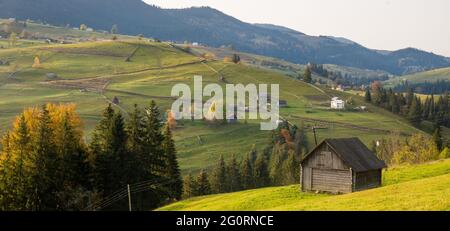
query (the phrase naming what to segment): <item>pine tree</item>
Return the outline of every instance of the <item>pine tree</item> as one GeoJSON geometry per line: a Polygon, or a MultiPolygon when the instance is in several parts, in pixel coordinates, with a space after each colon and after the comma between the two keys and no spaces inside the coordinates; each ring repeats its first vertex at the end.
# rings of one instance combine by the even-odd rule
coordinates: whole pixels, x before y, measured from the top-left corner
{"type": "Polygon", "coordinates": [[[430,100],[429,107],[428,111],[430,113],[427,115],[427,119],[431,121],[433,121],[435,117],[435,102],[434,95],[432,94],[430,100]]]}
{"type": "Polygon", "coordinates": [[[269,176],[272,183],[272,185],[282,185],[284,180],[283,179],[283,173],[284,169],[282,167],[285,155],[285,151],[281,145],[278,144],[274,146],[270,160],[269,171],[269,176]]]}
{"type": "Polygon", "coordinates": [[[211,179],[211,186],[212,192],[217,193],[222,193],[226,192],[228,188],[227,185],[227,174],[226,176],[227,170],[226,165],[224,160],[223,155],[221,155],[217,164],[214,169],[211,179]]]}
{"type": "Polygon", "coordinates": [[[417,125],[420,123],[421,115],[420,99],[416,97],[413,98],[408,114],[408,118],[413,124],[417,125]]]}
{"type": "Polygon", "coordinates": [[[233,154],[228,164],[227,172],[228,180],[228,191],[233,192],[241,190],[242,184],[241,180],[241,176],[240,172],[239,165],[234,154],[233,154]]]}
{"type": "Polygon", "coordinates": [[[144,142],[143,140],[145,127],[145,123],[143,120],[142,112],[135,103],[133,113],[131,113],[130,118],[127,122],[126,130],[128,137],[127,143],[128,151],[130,156],[130,160],[129,165],[133,166],[134,170],[131,176],[136,182],[147,180],[150,176],[146,171],[144,164],[145,159],[143,155],[144,151],[144,142]]]}
{"type": "Polygon", "coordinates": [[[150,107],[146,109],[146,125],[144,133],[144,162],[149,172],[155,175],[161,175],[163,170],[165,169],[164,163],[164,154],[161,149],[161,145],[164,138],[162,132],[162,124],[160,118],[160,113],[159,109],[156,105],[155,101],[151,100],[150,107]]]}
{"type": "Polygon", "coordinates": [[[421,114],[421,116],[423,120],[427,120],[428,116],[430,112],[429,110],[430,108],[430,102],[431,104],[429,97],[427,97],[423,106],[422,116],[421,114]]]}
{"type": "Polygon", "coordinates": [[[312,81],[312,75],[310,66],[308,65],[305,70],[303,77],[303,80],[307,83],[311,83],[312,81]]]}
{"type": "Polygon", "coordinates": [[[370,89],[367,87],[365,93],[365,102],[369,102],[370,103],[372,101],[370,89]]]}
{"type": "Polygon", "coordinates": [[[196,195],[198,196],[207,195],[211,193],[211,189],[210,184],[208,179],[208,175],[206,171],[202,169],[199,174],[197,178],[196,187],[197,185],[196,195]]]}
{"type": "Polygon", "coordinates": [[[35,165],[32,174],[32,181],[30,185],[31,191],[29,199],[29,208],[33,210],[53,210],[57,209],[57,186],[55,181],[57,174],[58,159],[55,151],[56,147],[52,139],[54,133],[51,127],[51,121],[49,113],[45,105],[44,105],[40,114],[38,123],[37,134],[33,143],[35,149],[33,155],[35,165]]]}
{"type": "Polygon", "coordinates": [[[197,195],[198,188],[196,182],[191,173],[188,174],[188,175],[184,177],[183,182],[183,198],[188,198],[193,197],[197,195]]]}
{"type": "Polygon", "coordinates": [[[406,95],[406,104],[408,107],[409,108],[410,108],[412,104],[415,99],[415,97],[414,92],[412,88],[409,88],[406,95]]]}
{"type": "Polygon", "coordinates": [[[183,180],[182,182],[180,171],[176,154],[175,144],[172,138],[172,134],[169,125],[167,125],[165,130],[164,139],[162,146],[165,154],[166,160],[165,167],[166,165],[165,176],[170,182],[167,186],[169,190],[169,194],[172,198],[177,200],[181,199],[182,194],[183,180]]]}
{"type": "Polygon", "coordinates": [[[94,167],[93,171],[95,182],[94,186],[104,197],[115,191],[119,187],[123,186],[124,182],[122,182],[123,176],[120,176],[119,167],[122,163],[119,163],[120,160],[118,152],[122,152],[125,146],[124,141],[126,137],[123,130],[123,122],[121,117],[117,116],[111,105],[110,105],[104,110],[102,118],[93,133],[93,138],[90,146],[92,155],[94,160],[94,167]]]}
{"type": "Polygon", "coordinates": [[[282,182],[286,185],[293,184],[299,182],[300,171],[299,169],[300,163],[295,156],[295,152],[289,151],[287,159],[283,162],[283,166],[284,178],[283,176],[284,182],[282,182]]]}
{"type": "Polygon", "coordinates": [[[400,111],[400,106],[398,102],[397,96],[391,91],[393,90],[390,90],[389,97],[389,106],[392,113],[398,114],[400,111]]]}
{"type": "Polygon", "coordinates": [[[245,189],[251,189],[255,187],[255,184],[253,174],[252,158],[250,152],[244,159],[241,164],[241,172],[242,188],[245,189]]]}
{"type": "Polygon", "coordinates": [[[439,151],[442,151],[443,147],[443,142],[441,132],[441,127],[438,125],[437,125],[435,130],[433,134],[433,140],[437,147],[439,151]]]}
{"type": "Polygon", "coordinates": [[[264,187],[268,185],[270,181],[267,165],[265,156],[261,153],[257,156],[254,166],[253,171],[254,173],[255,185],[257,188],[262,187],[264,187]]]}

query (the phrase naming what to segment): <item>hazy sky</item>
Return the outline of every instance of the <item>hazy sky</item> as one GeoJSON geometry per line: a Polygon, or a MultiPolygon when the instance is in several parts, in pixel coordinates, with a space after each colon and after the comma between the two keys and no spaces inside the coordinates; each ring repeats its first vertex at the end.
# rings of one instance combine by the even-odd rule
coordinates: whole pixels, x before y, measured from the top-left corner
{"type": "Polygon", "coordinates": [[[182,8],[194,6],[210,6],[243,21],[253,23],[270,23],[288,27],[310,35],[330,35],[348,38],[369,48],[378,49],[393,50],[408,47],[414,47],[450,57],[450,0],[143,0],[146,2],[166,8],[182,8]]]}

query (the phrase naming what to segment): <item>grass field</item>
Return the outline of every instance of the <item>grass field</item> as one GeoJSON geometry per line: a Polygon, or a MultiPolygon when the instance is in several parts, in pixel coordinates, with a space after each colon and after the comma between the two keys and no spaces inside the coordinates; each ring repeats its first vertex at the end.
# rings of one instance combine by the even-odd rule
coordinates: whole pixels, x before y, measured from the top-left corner
{"type": "MultiPolygon", "coordinates": [[[[255,83],[280,84],[280,98],[286,100],[289,106],[280,110],[282,117],[294,124],[299,124],[306,118],[310,121],[305,124],[309,126],[319,123],[314,120],[329,121],[325,126],[327,130],[321,130],[318,135],[319,140],[330,137],[359,137],[367,144],[388,134],[385,132],[375,131],[370,129],[381,128],[410,134],[418,131],[401,118],[381,109],[369,106],[369,112],[345,111],[336,111],[328,110],[330,96],[339,96],[344,99],[353,98],[355,103],[351,107],[365,104],[361,98],[348,94],[321,89],[289,77],[281,72],[259,68],[245,62],[238,65],[221,61],[205,61],[200,57],[181,51],[169,44],[121,37],[118,41],[103,41],[68,44],[42,44],[30,46],[19,46],[15,48],[0,49],[0,60],[9,60],[10,66],[0,66],[0,134],[9,128],[13,118],[26,107],[37,106],[47,102],[73,102],[77,104],[78,111],[85,122],[87,140],[101,112],[114,97],[118,97],[121,103],[115,107],[126,115],[135,103],[145,107],[151,100],[155,100],[164,112],[169,109],[173,101],[170,96],[171,88],[177,83],[185,83],[192,86],[194,75],[202,75],[204,84],[211,83],[226,84],[218,78],[222,75],[227,83],[242,84],[255,83]],[[31,68],[37,55],[41,63],[38,68],[31,68]],[[59,77],[50,80],[46,73],[55,73],[59,77]],[[353,128],[348,125],[356,125],[360,128],[353,128]],[[131,55],[130,62],[125,60],[131,55]]],[[[250,121],[227,125],[210,124],[199,121],[180,121],[174,133],[181,167],[183,173],[211,167],[222,153],[226,158],[234,154],[239,157],[249,152],[254,145],[261,151],[269,136],[269,132],[259,131],[259,121],[250,121]]],[[[42,29],[46,33],[82,36],[85,32],[47,26],[42,29]]],[[[312,134],[308,128],[307,135],[311,148],[313,144],[312,134]]],[[[18,44],[27,42],[20,40],[18,44]]]]}
{"type": "Polygon", "coordinates": [[[195,198],[172,204],[162,208],[159,210],[179,210],[192,211],[205,210],[209,211],[224,210],[273,210],[277,211],[296,210],[333,210],[331,211],[380,210],[423,210],[427,211],[442,210],[450,210],[450,160],[448,159],[422,165],[414,166],[405,166],[388,169],[383,176],[383,187],[344,195],[338,195],[320,194],[300,192],[298,185],[265,188],[226,194],[214,195],[195,198]]]}
{"type": "Polygon", "coordinates": [[[439,80],[445,80],[450,81],[450,68],[442,68],[438,69],[416,73],[414,74],[397,77],[384,82],[385,86],[392,87],[401,83],[407,81],[410,83],[422,83],[427,81],[428,82],[435,82],[439,80]]]}

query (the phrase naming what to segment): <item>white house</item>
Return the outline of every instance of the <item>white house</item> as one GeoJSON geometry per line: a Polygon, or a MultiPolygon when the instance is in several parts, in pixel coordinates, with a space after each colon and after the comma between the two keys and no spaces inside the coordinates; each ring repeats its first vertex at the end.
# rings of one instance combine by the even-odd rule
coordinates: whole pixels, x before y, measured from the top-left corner
{"type": "Polygon", "coordinates": [[[345,102],[337,97],[333,97],[335,98],[332,98],[331,103],[331,109],[345,109],[345,102]]]}

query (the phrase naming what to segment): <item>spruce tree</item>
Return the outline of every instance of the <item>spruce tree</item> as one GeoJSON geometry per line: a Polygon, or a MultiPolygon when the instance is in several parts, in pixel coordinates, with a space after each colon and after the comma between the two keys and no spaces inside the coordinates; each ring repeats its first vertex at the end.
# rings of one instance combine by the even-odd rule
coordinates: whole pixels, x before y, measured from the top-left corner
{"type": "Polygon", "coordinates": [[[58,159],[56,153],[56,147],[52,139],[54,133],[51,124],[51,119],[48,111],[45,105],[44,105],[39,115],[37,133],[34,142],[34,150],[33,157],[35,165],[32,171],[32,181],[30,185],[30,191],[29,203],[28,205],[31,210],[53,210],[57,209],[57,191],[58,189],[55,181],[57,174],[58,159]]]}
{"type": "Polygon", "coordinates": [[[245,189],[251,189],[255,187],[255,184],[253,174],[252,158],[250,153],[244,159],[241,164],[241,174],[242,188],[245,189]]]}
{"type": "Polygon", "coordinates": [[[198,189],[196,180],[194,178],[190,172],[188,175],[184,177],[183,182],[183,198],[188,198],[193,197],[198,195],[197,193],[198,189]]]}
{"type": "Polygon", "coordinates": [[[223,155],[221,155],[217,164],[214,169],[211,179],[211,186],[212,192],[217,193],[223,193],[227,191],[227,177],[226,173],[227,173],[226,165],[224,160],[223,155]]]}
{"type": "Polygon", "coordinates": [[[166,185],[169,191],[169,195],[174,199],[178,200],[181,199],[182,194],[183,180],[182,182],[180,171],[176,154],[175,144],[172,138],[172,134],[169,125],[167,125],[165,130],[164,139],[162,145],[163,150],[165,155],[165,162],[166,160],[165,166],[166,168],[165,173],[165,177],[171,182],[166,185]]]}
{"type": "Polygon", "coordinates": [[[416,97],[414,97],[410,106],[408,114],[408,118],[413,124],[417,125],[420,123],[421,115],[420,99],[416,97]]]}
{"type": "Polygon", "coordinates": [[[160,118],[161,117],[159,109],[156,105],[155,101],[152,100],[149,107],[146,110],[146,124],[144,134],[144,162],[149,172],[154,175],[161,176],[165,168],[164,163],[164,154],[161,149],[161,145],[164,138],[162,132],[162,124],[160,118]]]}
{"type": "Polygon", "coordinates": [[[283,163],[283,171],[284,175],[283,180],[283,184],[287,185],[297,183],[299,182],[300,171],[299,169],[300,163],[295,156],[295,152],[290,151],[287,158],[283,163]]]}
{"type": "Polygon", "coordinates": [[[206,171],[202,169],[199,174],[197,178],[196,185],[197,186],[196,195],[199,196],[211,194],[211,189],[210,184],[208,179],[208,175],[206,171]]]}
{"type": "Polygon", "coordinates": [[[254,173],[255,185],[257,188],[262,187],[264,187],[268,185],[270,181],[267,165],[265,156],[261,153],[257,156],[254,166],[253,171],[254,173]]]}
{"type": "Polygon", "coordinates": [[[284,170],[282,165],[284,160],[285,151],[282,145],[278,144],[274,146],[274,147],[271,155],[269,167],[269,176],[272,183],[272,185],[282,185],[283,183],[283,172],[284,170]]]}
{"type": "Polygon", "coordinates": [[[228,191],[233,192],[241,190],[242,185],[241,184],[241,176],[240,172],[239,165],[234,154],[233,154],[228,164],[227,172],[228,180],[228,191]]]}
{"type": "Polygon", "coordinates": [[[365,93],[365,102],[369,102],[370,103],[372,101],[370,89],[367,87],[365,93]]]}
{"type": "Polygon", "coordinates": [[[434,95],[432,94],[430,99],[428,112],[430,113],[427,115],[427,119],[431,121],[433,121],[435,117],[435,102],[434,95]]]}
{"type": "Polygon", "coordinates": [[[415,99],[415,97],[414,92],[412,88],[408,88],[408,90],[406,96],[406,104],[408,107],[409,109],[413,103],[415,99]]]}
{"type": "Polygon", "coordinates": [[[441,131],[441,127],[438,125],[437,125],[435,130],[433,134],[433,140],[437,147],[439,151],[442,151],[443,147],[443,143],[441,131]]]}

